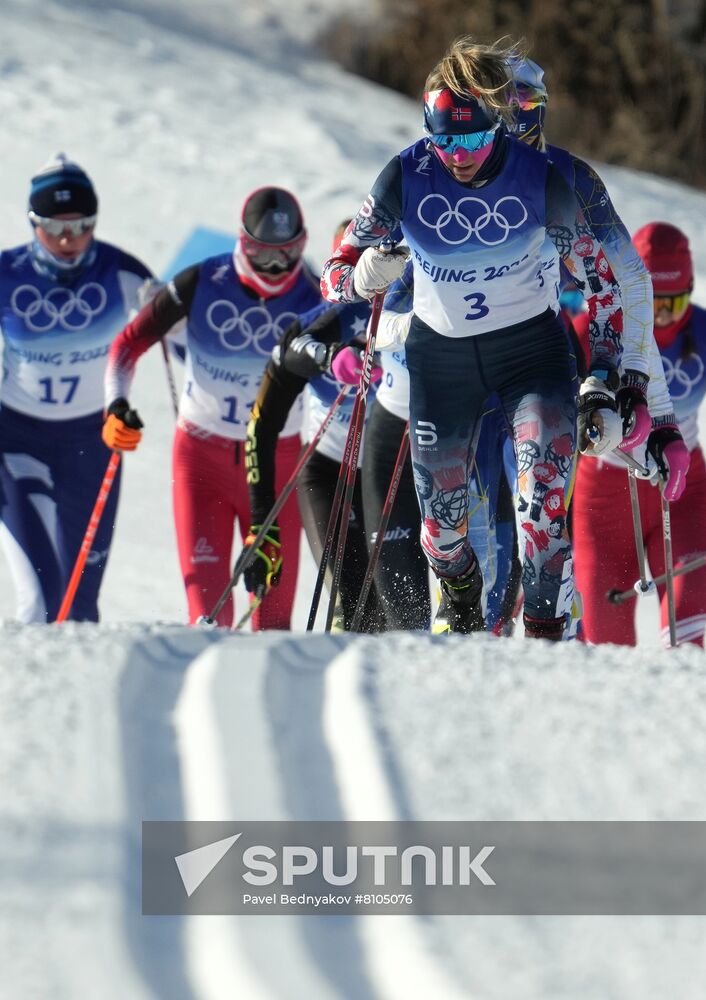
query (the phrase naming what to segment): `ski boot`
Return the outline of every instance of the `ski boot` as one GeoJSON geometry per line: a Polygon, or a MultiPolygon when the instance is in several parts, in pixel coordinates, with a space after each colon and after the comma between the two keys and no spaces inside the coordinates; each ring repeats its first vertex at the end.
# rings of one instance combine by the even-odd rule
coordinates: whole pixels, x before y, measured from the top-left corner
{"type": "Polygon", "coordinates": [[[523,615],[523,619],[526,638],[535,638],[544,639],[550,641],[562,641],[564,637],[564,633],[566,625],[566,617],[562,616],[554,619],[538,619],[530,617],[526,612],[523,615]]]}
{"type": "Polygon", "coordinates": [[[471,566],[462,576],[449,579],[440,579],[440,603],[432,627],[432,634],[460,633],[465,634],[485,630],[485,624],[481,603],[483,587],[482,574],[476,558],[471,566]]]}

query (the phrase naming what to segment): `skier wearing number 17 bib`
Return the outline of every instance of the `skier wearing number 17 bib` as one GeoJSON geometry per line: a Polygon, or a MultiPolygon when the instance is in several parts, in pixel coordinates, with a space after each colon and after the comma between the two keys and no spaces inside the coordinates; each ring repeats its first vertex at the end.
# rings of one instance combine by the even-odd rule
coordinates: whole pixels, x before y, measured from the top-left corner
{"type": "MultiPolygon", "coordinates": [[[[17,617],[22,623],[55,621],[111,456],[101,439],[103,416],[103,377],[111,342],[138,304],[138,290],[151,273],[141,262],[118,248],[94,238],[99,203],[92,181],[81,167],[59,152],[32,179],[27,213],[34,233],[31,242],[0,253],[0,327],[2,331],[4,375],[0,397],[0,534],[17,593],[17,617]]],[[[98,597],[112,539],[120,486],[118,469],[68,616],[72,620],[99,621],[98,597]]]]}
{"type": "Polygon", "coordinates": [[[424,103],[425,138],[404,150],[384,168],[334,256],[324,265],[322,288],[326,297],[337,302],[368,297],[400,276],[405,261],[375,249],[382,239],[402,233],[411,250],[414,269],[414,314],[405,348],[410,380],[410,441],[415,481],[422,518],[421,546],[441,583],[442,597],[437,617],[450,631],[469,632],[483,629],[481,571],[467,536],[469,471],[476,427],[487,398],[494,392],[512,430],[518,470],[518,491],[530,521],[522,541],[525,635],[560,640],[566,623],[564,589],[572,585],[564,570],[572,551],[566,528],[554,531],[556,505],[543,502],[551,493],[565,509],[573,468],[577,420],[575,359],[553,307],[556,291],[548,288],[542,273],[542,248],[547,234],[578,286],[585,292],[599,335],[594,338],[589,377],[579,389],[579,447],[599,455],[622,441],[622,422],[616,410],[620,332],[605,333],[611,317],[603,300],[604,283],[576,249],[585,224],[574,194],[548,158],[508,135],[514,90],[507,61],[518,49],[476,45],[469,37],[456,40],[426,80],[424,103]]]}

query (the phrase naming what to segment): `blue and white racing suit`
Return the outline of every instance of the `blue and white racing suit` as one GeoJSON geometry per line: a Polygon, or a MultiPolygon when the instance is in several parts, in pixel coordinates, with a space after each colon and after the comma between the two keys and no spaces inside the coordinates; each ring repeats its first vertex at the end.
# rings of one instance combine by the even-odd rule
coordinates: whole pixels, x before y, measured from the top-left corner
{"type": "MultiPolygon", "coordinates": [[[[46,268],[33,243],[0,253],[0,326],[3,342],[3,377],[0,401],[0,532],[17,591],[17,618],[22,622],[50,622],[55,620],[111,455],[101,439],[103,416],[103,376],[111,342],[138,303],[137,290],[150,273],[142,263],[115,247],[95,240],[79,268],[65,275],[46,268]]],[[[98,621],[98,596],[112,538],[120,485],[118,475],[108,498],[69,617],[75,620],[98,621]]]]}

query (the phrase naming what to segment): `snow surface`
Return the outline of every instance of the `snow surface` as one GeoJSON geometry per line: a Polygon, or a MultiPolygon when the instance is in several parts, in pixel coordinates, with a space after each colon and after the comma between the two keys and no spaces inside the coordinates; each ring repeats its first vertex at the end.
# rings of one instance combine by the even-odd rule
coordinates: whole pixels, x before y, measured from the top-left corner
{"type": "MultiPolygon", "coordinates": [[[[642,646],[629,650],[422,636],[231,635],[183,628],[184,604],[174,545],[170,497],[171,410],[161,357],[153,350],[140,364],[132,395],[147,424],[143,446],[125,460],[125,481],[114,546],[103,592],[103,626],[20,627],[11,622],[14,596],[5,564],[0,562],[0,965],[0,1000],[295,998],[476,998],[480,1000],[642,1000],[701,997],[706,971],[702,918],[141,918],[139,840],[142,819],[706,819],[704,795],[706,672],[700,650],[659,651],[650,601],[641,602],[642,646]]],[[[341,72],[311,51],[310,42],[336,7],[316,0],[242,2],[167,0],[3,0],[0,105],[4,134],[0,227],[4,246],[28,237],[23,211],[30,175],[58,148],[89,169],[101,197],[100,235],[142,257],[158,274],[196,225],[232,231],[243,197],[262,182],[289,185],[301,198],[311,236],[310,259],[322,263],[336,222],[356,209],[381,165],[418,134],[419,109],[410,101],[341,72]]],[[[600,167],[618,209],[631,230],[653,217],[677,223],[690,235],[697,263],[696,300],[706,303],[706,196],[654,177],[600,167]]],[[[295,622],[302,630],[314,578],[311,560],[305,553],[295,622]]]]}

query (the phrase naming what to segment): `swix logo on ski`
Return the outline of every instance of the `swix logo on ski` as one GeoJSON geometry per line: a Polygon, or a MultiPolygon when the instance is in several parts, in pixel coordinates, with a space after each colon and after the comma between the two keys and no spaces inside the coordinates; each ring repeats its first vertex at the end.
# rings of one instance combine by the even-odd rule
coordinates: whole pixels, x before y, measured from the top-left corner
{"type": "MultiPolygon", "coordinates": [[[[384,543],[410,539],[412,530],[411,527],[407,528],[406,529],[399,525],[391,529],[387,529],[384,536],[384,543]]],[[[377,540],[378,532],[374,531],[371,535],[371,540],[373,543],[377,540]]]]}
{"type": "Polygon", "coordinates": [[[219,562],[219,557],[214,554],[214,549],[208,542],[206,538],[202,536],[196,541],[190,561],[192,564],[211,563],[215,563],[219,562]]]}
{"type": "Polygon", "coordinates": [[[432,447],[438,442],[438,436],[435,424],[429,421],[418,421],[414,430],[415,435],[420,449],[432,447]]]}

